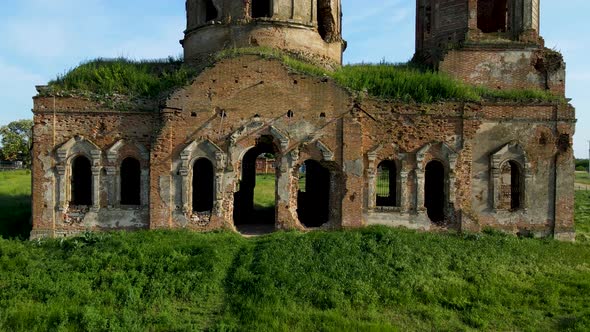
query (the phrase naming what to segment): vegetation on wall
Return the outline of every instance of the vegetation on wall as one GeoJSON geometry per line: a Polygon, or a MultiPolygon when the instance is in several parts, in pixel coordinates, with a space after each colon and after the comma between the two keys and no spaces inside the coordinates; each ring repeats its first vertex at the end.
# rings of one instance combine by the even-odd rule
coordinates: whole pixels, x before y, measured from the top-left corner
{"type": "Polygon", "coordinates": [[[54,94],[62,92],[68,92],[73,93],[86,91],[103,95],[116,94],[127,95],[133,97],[146,97],[151,98],[165,95],[174,89],[188,84],[196,74],[195,70],[183,64],[182,60],[173,58],[165,60],[137,61],[121,58],[115,59],[98,59],[86,62],[58,77],[49,83],[47,93],[54,94]]]}
{"type": "MultiPolygon", "coordinates": [[[[376,97],[407,102],[429,103],[441,101],[456,101],[479,102],[484,100],[521,101],[564,102],[563,98],[542,90],[493,90],[488,88],[470,86],[442,74],[409,63],[405,64],[364,64],[348,65],[334,71],[329,71],[294,55],[267,48],[258,47],[228,49],[218,53],[211,60],[210,65],[222,59],[246,55],[256,55],[264,58],[280,60],[293,71],[332,79],[344,87],[376,97]]],[[[100,59],[84,63],[49,83],[48,93],[56,93],[60,91],[89,91],[102,94],[122,94],[134,96],[155,97],[164,96],[173,89],[188,84],[206,65],[198,69],[183,65],[180,60],[156,61],[134,61],[123,59],[108,60],[100,59]]]]}

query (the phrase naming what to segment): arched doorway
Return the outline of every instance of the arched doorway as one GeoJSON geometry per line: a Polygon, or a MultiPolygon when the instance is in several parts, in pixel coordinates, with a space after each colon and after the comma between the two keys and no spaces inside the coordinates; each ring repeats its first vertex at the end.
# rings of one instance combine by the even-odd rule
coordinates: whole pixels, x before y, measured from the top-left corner
{"type": "Polygon", "coordinates": [[[203,158],[196,160],[193,166],[192,195],[192,205],[193,211],[198,213],[203,212],[209,212],[213,210],[214,202],[214,170],[213,165],[207,158],[203,158]]]}
{"type": "Polygon", "coordinates": [[[308,160],[300,167],[299,174],[298,211],[298,217],[301,223],[306,227],[311,228],[320,227],[329,221],[330,215],[330,186],[331,182],[329,169],[323,166],[318,162],[314,160],[308,160]]]}
{"type": "Polygon", "coordinates": [[[256,146],[249,150],[242,159],[241,180],[239,184],[239,191],[235,194],[234,201],[234,223],[238,230],[244,234],[253,233],[264,233],[273,231],[275,227],[276,217],[276,170],[272,167],[256,167],[262,161],[267,162],[277,154],[277,150],[273,143],[273,138],[270,136],[262,136],[257,142],[256,146]]]}
{"type": "Polygon", "coordinates": [[[121,183],[120,181],[121,202],[120,200],[121,205],[141,205],[141,169],[140,162],[134,158],[131,157],[124,159],[121,165],[120,173],[121,183]]]}
{"type": "Polygon", "coordinates": [[[76,206],[88,206],[92,205],[92,176],[91,163],[89,159],[83,156],[78,156],[72,161],[71,196],[71,205],[76,206]]]}
{"type": "Polygon", "coordinates": [[[443,223],[445,218],[445,206],[446,202],[445,185],[445,170],[443,164],[440,162],[435,160],[428,163],[426,167],[425,182],[425,208],[426,206],[428,216],[433,223],[443,223]]]}

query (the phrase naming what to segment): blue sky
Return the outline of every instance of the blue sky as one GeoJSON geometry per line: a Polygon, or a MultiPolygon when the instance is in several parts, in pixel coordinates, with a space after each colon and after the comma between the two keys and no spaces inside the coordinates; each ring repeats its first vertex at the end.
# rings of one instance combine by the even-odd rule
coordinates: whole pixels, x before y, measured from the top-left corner
{"type": "MultiPolygon", "coordinates": [[[[83,61],[99,57],[163,58],[172,55],[179,55],[183,52],[179,44],[185,24],[184,0],[6,0],[0,13],[0,98],[3,109],[0,113],[0,124],[23,118],[31,118],[32,97],[35,93],[34,85],[43,85],[52,78],[83,61]]],[[[345,62],[376,62],[380,61],[401,62],[411,58],[414,48],[414,38],[415,2],[411,0],[342,0],[344,15],[344,36],[349,46],[345,54],[345,62]]],[[[588,141],[590,137],[590,91],[586,92],[590,83],[590,61],[586,60],[590,52],[590,25],[587,21],[587,14],[590,10],[590,0],[541,0],[542,14],[541,32],[548,47],[557,49],[564,54],[568,66],[567,95],[577,109],[578,122],[574,148],[577,157],[588,156],[588,141]]]]}

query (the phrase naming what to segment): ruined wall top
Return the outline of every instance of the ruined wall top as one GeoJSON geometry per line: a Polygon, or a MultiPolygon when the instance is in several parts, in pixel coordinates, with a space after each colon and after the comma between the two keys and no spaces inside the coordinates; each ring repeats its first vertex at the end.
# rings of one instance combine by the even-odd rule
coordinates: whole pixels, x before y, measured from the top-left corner
{"type": "Polygon", "coordinates": [[[437,54],[446,49],[455,48],[461,43],[502,44],[525,44],[529,46],[543,46],[543,41],[540,37],[540,0],[417,0],[416,35],[416,52],[437,58],[437,54]]]}
{"type": "Polygon", "coordinates": [[[199,61],[204,57],[227,48],[261,46],[281,49],[312,58],[328,66],[341,65],[344,45],[341,35],[341,0],[186,0],[187,26],[183,43],[185,59],[189,62],[199,61]]]}

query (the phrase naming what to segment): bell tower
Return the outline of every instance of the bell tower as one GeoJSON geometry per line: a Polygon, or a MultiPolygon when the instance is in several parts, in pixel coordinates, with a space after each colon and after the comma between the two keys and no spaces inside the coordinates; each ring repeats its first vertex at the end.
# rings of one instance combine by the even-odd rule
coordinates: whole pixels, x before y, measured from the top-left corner
{"type": "Polygon", "coordinates": [[[560,94],[565,92],[565,65],[560,53],[544,48],[544,41],[540,35],[540,0],[417,0],[416,35],[416,58],[441,71],[471,84],[487,86],[496,89],[513,89],[532,88],[552,91],[560,94]]]}
{"type": "Polygon", "coordinates": [[[345,45],[341,32],[341,0],[186,0],[187,26],[185,37],[181,42],[184,48],[184,55],[187,62],[196,62],[214,53],[228,48],[249,47],[265,47],[283,50],[301,55],[327,67],[340,66],[345,45]]]}

